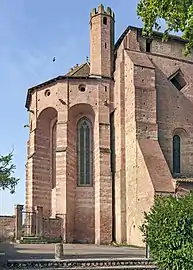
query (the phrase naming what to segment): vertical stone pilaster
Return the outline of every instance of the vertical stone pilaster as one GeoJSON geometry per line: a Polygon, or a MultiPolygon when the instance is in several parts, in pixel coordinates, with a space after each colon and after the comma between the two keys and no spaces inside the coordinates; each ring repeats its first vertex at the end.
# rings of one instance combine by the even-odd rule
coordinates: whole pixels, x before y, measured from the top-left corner
{"type": "MultiPolygon", "coordinates": [[[[56,200],[57,198],[56,205],[56,215],[61,217],[63,220],[63,224],[67,224],[66,223],[65,219],[66,215],[66,166],[67,145],[67,121],[63,121],[59,119],[58,118],[57,129],[57,135],[56,141],[57,139],[56,154],[56,200]]],[[[63,239],[66,240],[66,229],[64,225],[62,235],[63,239]]]]}
{"type": "Polygon", "coordinates": [[[67,175],[66,171],[67,164],[66,166],[67,146],[67,131],[68,119],[69,93],[69,82],[58,84],[58,88],[57,93],[58,99],[64,101],[57,104],[57,112],[58,110],[56,129],[56,181],[55,194],[56,198],[55,203],[55,212],[56,216],[62,219],[62,223],[63,225],[61,229],[61,235],[64,241],[66,241],[67,230],[66,227],[66,216],[67,212],[66,205],[67,198],[66,193],[66,187],[67,175]]]}
{"type": "Polygon", "coordinates": [[[125,176],[126,172],[125,165],[126,167],[125,139],[126,135],[125,128],[126,123],[125,122],[125,118],[128,113],[124,112],[129,109],[125,104],[125,75],[124,64],[125,66],[124,58],[124,54],[121,54],[117,63],[116,78],[116,84],[114,89],[117,102],[117,106],[114,117],[115,133],[115,161],[116,165],[115,176],[115,214],[114,212],[115,218],[115,238],[117,243],[122,243],[126,241],[126,178],[125,176]]]}
{"type": "Polygon", "coordinates": [[[31,214],[32,226],[32,233],[30,234],[35,235],[36,235],[36,213],[34,210],[31,214]]]}
{"type": "Polygon", "coordinates": [[[27,235],[36,235],[36,210],[35,212],[34,207],[29,210],[28,209],[26,213],[27,227],[27,235]]]}
{"type": "Polygon", "coordinates": [[[16,240],[20,240],[22,235],[22,215],[23,205],[16,205],[15,208],[15,238],[16,240]]]}
{"type": "Polygon", "coordinates": [[[39,234],[39,221],[38,212],[35,206],[36,215],[35,216],[35,227],[36,225],[35,236],[37,236],[38,238],[39,234]]]}
{"type": "Polygon", "coordinates": [[[110,123],[99,123],[99,145],[98,143],[99,151],[96,157],[97,161],[95,161],[95,244],[109,244],[112,240],[112,180],[110,166],[111,159],[110,158],[110,123]]]}
{"type": "Polygon", "coordinates": [[[27,155],[26,174],[26,209],[27,211],[33,207],[33,198],[34,194],[33,194],[34,176],[34,165],[35,147],[35,128],[34,130],[30,132],[28,143],[27,142],[28,148],[27,155]]]}
{"type": "Polygon", "coordinates": [[[43,207],[39,206],[36,206],[34,207],[35,211],[35,220],[36,232],[36,236],[41,237],[43,236],[43,207]]]}

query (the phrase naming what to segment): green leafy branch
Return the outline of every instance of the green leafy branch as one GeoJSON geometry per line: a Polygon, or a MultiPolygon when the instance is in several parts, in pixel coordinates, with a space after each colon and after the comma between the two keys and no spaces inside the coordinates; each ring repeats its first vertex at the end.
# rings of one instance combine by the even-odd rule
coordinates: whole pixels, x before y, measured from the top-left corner
{"type": "Polygon", "coordinates": [[[19,179],[12,176],[16,168],[16,167],[12,162],[13,156],[13,152],[12,152],[5,156],[0,156],[0,191],[1,189],[3,190],[7,189],[11,191],[10,192],[12,195],[15,191],[16,185],[18,184],[19,180],[19,179]]]}
{"type": "Polygon", "coordinates": [[[143,36],[150,36],[153,34],[153,30],[160,30],[161,26],[160,19],[163,19],[166,23],[166,29],[163,36],[163,41],[167,41],[169,33],[173,31],[176,32],[182,32],[182,38],[187,41],[184,52],[186,56],[192,52],[193,46],[193,0],[140,0],[140,1],[137,7],[137,12],[138,16],[142,19],[143,25],[143,36]]]}

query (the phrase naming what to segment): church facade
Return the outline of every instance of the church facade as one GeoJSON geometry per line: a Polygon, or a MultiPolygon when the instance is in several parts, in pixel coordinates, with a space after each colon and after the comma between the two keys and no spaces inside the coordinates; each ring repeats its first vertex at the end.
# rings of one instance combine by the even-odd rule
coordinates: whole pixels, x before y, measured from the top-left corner
{"type": "Polygon", "coordinates": [[[144,38],[141,33],[141,29],[134,27],[128,27],[115,44],[114,39],[115,17],[113,11],[100,5],[97,9],[93,9],[90,15],[90,60],[71,69],[66,75],[62,75],[33,87],[28,90],[26,106],[29,112],[29,129],[28,153],[26,169],[26,209],[30,210],[37,206],[43,206],[43,216],[47,218],[61,217],[63,224],[62,238],[67,242],[83,242],[99,244],[107,244],[114,240],[120,243],[126,243],[134,245],[142,245],[142,237],[139,227],[143,221],[144,211],[148,211],[152,205],[156,195],[164,195],[181,193],[192,188],[193,178],[193,134],[193,56],[185,58],[183,54],[184,41],[180,38],[175,36],[170,36],[168,42],[162,43],[160,33],[154,33],[152,38],[144,38]]]}

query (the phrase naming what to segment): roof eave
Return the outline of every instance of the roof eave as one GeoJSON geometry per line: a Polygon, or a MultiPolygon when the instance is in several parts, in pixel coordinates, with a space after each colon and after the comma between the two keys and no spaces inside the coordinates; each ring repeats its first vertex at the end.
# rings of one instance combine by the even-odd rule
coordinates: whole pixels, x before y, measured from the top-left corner
{"type": "Polygon", "coordinates": [[[32,92],[41,88],[57,82],[63,80],[68,80],[70,79],[75,80],[79,80],[83,79],[86,80],[90,79],[90,80],[107,79],[111,79],[108,77],[103,77],[99,78],[87,76],[77,77],[79,76],[67,76],[61,75],[63,76],[59,76],[47,81],[35,86],[28,89],[26,101],[25,107],[28,109],[29,109],[30,99],[31,101],[31,96],[32,92]]]}
{"type": "MultiPolygon", "coordinates": [[[[114,49],[115,54],[121,44],[122,41],[129,31],[130,30],[138,31],[142,37],[142,28],[140,28],[133,26],[128,26],[124,31],[115,44],[114,49]]],[[[185,44],[185,43],[189,42],[188,41],[179,36],[173,35],[168,35],[168,40],[172,40],[180,42],[185,44]]],[[[144,38],[151,38],[156,37],[161,38],[163,37],[163,33],[162,32],[154,31],[153,30],[153,35],[149,37],[145,37],[144,35],[144,38]]]]}
{"type": "Polygon", "coordinates": [[[32,87],[28,89],[26,101],[25,107],[28,109],[29,109],[29,105],[31,97],[31,95],[33,91],[38,89],[42,87],[44,87],[48,85],[52,84],[58,81],[59,80],[64,79],[63,77],[65,76],[59,76],[57,77],[56,77],[47,81],[32,87]]]}

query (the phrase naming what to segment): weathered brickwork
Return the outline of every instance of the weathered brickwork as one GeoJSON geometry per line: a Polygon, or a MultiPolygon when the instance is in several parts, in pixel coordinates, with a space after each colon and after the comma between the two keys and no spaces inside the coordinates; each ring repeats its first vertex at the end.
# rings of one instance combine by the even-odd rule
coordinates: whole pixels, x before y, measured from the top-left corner
{"type": "Polygon", "coordinates": [[[48,221],[45,226],[47,232],[51,234],[60,233],[65,242],[97,243],[96,244],[110,243],[113,239],[120,243],[126,242],[135,245],[143,245],[141,232],[138,227],[142,224],[144,211],[148,211],[153,204],[154,198],[157,194],[183,194],[192,188],[193,138],[192,101],[193,55],[186,59],[183,54],[184,43],[181,38],[171,36],[166,44],[161,42],[161,33],[155,33],[152,39],[147,41],[141,34],[141,30],[134,27],[128,27],[114,45],[114,14],[110,8],[105,9],[101,4],[97,9],[93,9],[90,15],[90,61],[71,69],[69,73],[29,89],[26,104],[30,117],[30,134],[28,144],[28,158],[26,168],[26,209],[31,209],[35,206],[43,206],[43,218],[48,221]],[[78,157],[79,153],[77,124],[82,117],[87,118],[91,126],[91,137],[92,153],[84,165],[89,164],[92,172],[90,185],[79,185],[78,157]],[[179,135],[181,141],[178,180],[173,172],[173,135],[179,135]],[[186,82],[180,91],[170,80],[178,71],[186,82]],[[110,124],[110,116],[113,112],[114,117],[113,128],[110,124]]]}
{"type": "Polygon", "coordinates": [[[59,239],[62,235],[62,220],[59,218],[44,218],[43,221],[43,237],[46,238],[55,239],[53,238],[59,239]]]}
{"type": "Polygon", "coordinates": [[[15,216],[0,216],[0,242],[5,240],[9,239],[9,240],[14,238],[15,230],[15,216]]]}

